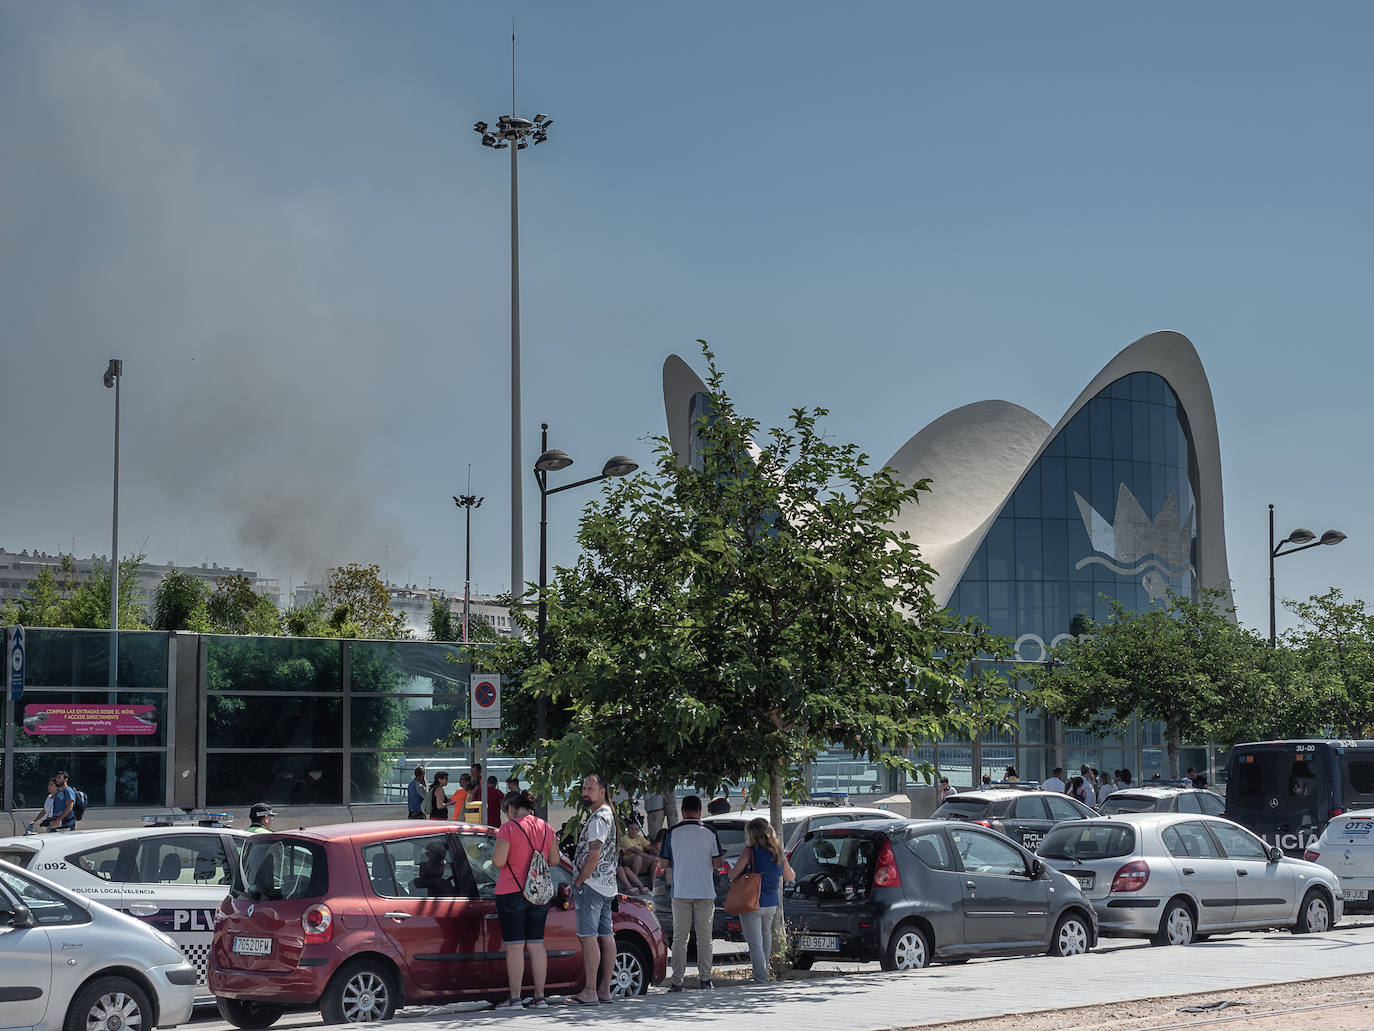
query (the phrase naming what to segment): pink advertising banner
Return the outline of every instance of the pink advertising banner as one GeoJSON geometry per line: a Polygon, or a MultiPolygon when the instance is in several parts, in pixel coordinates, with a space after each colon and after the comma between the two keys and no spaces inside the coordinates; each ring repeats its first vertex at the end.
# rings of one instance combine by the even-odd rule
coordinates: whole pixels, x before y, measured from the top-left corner
{"type": "Polygon", "coordinates": [[[25,706],[23,728],[25,733],[31,735],[149,735],[157,733],[154,705],[114,704],[35,704],[25,706]]]}

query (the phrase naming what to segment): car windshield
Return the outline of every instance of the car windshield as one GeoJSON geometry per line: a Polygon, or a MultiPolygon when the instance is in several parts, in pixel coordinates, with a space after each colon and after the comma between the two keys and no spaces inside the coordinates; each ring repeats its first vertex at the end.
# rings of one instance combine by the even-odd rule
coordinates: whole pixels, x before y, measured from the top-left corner
{"type": "Polygon", "coordinates": [[[1103,801],[1099,807],[1100,815],[1109,815],[1150,811],[1156,806],[1156,799],[1149,797],[1119,797],[1115,793],[1103,801]]]}
{"type": "Polygon", "coordinates": [[[729,855],[741,854],[746,843],[747,834],[746,829],[747,825],[743,822],[713,822],[709,826],[715,831],[723,853],[729,855]]]}
{"type": "Polygon", "coordinates": [[[1364,751],[1353,753],[1346,752],[1340,756],[1339,760],[1343,778],[1343,795],[1342,800],[1346,808],[1356,808],[1374,805],[1374,757],[1364,751]]]}
{"type": "Polygon", "coordinates": [[[1132,827],[1124,825],[1112,826],[1097,824],[1060,825],[1046,834],[1037,850],[1037,854],[1043,858],[1085,861],[1120,857],[1133,853],[1135,845],[1135,833],[1132,827]]]}
{"type": "Polygon", "coordinates": [[[323,849],[317,843],[286,839],[268,840],[254,839],[247,844],[230,892],[235,897],[253,901],[274,900],[295,900],[321,897],[328,892],[327,866],[323,849]]]}
{"type": "Polygon", "coordinates": [[[1325,756],[1320,752],[1298,752],[1268,748],[1242,754],[1232,753],[1231,773],[1227,789],[1228,803],[1240,810],[1297,812],[1321,808],[1325,790],[1325,756]]]}
{"type": "Polygon", "coordinates": [[[948,799],[937,808],[932,815],[936,818],[948,817],[975,818],[983,817],[989,805],[988,800],[975,798],[961,799],[956,797],[948,799]]]}

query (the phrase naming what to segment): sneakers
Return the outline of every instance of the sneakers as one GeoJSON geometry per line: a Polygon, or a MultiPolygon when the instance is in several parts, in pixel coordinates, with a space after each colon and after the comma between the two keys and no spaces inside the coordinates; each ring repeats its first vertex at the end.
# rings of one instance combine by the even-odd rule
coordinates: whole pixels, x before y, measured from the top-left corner
{"type": "Polygon", "coordinates": [[[713,990],[715,986],[712,980],[708,978],[702,978],[700,981],[700,988],[704,990],[713,990]]]}

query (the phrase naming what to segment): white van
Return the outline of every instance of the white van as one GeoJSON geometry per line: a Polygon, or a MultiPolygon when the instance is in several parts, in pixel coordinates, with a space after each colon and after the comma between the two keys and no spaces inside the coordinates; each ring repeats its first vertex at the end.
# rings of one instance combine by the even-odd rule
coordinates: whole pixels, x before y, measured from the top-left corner
{"type": "Polygon", "coordinates": [[[1332,818],[1317,839],[1308,845],[1303,858],[1331,870],[1339,879],[1347,912],[1374,912],[1374,821],[1374,809],[1358,809],[1332,818]]]}

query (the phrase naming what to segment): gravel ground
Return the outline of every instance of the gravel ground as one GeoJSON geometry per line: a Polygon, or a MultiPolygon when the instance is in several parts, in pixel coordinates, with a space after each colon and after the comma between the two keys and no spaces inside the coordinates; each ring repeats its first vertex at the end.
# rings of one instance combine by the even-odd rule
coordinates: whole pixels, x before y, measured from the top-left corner
{"type": "Polygon", "coordinates": [[[1161,1031],[1166,1028],[1215,1028],[1254,1031],[1288,1031],[1297,1026],[1320,1026],[1323,1031],[1366,1031],[1374,1027],[1374,974],[1284,984],[1235,991],[1159,998],[1070,1009],[922,1026],[921,1031],[1161,1031]],[[1182,1008],[1205,1006],[1209,1004],[1225,1006],[1200,1013],[1181,1012],[1182,1008]]]}

